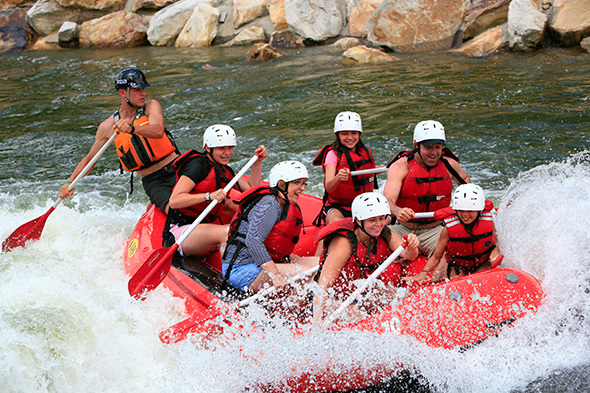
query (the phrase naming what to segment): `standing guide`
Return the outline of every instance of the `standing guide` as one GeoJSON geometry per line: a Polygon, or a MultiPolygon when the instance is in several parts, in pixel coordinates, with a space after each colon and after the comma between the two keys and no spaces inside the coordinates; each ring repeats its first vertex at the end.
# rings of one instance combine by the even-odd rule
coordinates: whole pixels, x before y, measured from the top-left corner
{"type": "Polygon", "coordinates": [[[78,164],[68,179],[67,183],[61,187],[59,197],[64,199],[73,195],[75,188],[68,192],[68,187],[71,183],[110,138],[115,131],[119,134],[114,141],[122,170],[130,172],[136,172],[141,176],[143,186],[150,200],[163,212],[167,213],[169,199],[176,180],[175,175],[170,166],[179,153],[172,136],[165,128],[161,105],[154,99],[146,100],[145,88],[149,85],[142,71],[136,68],[130,68],[122,71],[117,75],[114,86],[121,98],[121,107],[99,125],[94,142],[89,152],[78,164]]]}

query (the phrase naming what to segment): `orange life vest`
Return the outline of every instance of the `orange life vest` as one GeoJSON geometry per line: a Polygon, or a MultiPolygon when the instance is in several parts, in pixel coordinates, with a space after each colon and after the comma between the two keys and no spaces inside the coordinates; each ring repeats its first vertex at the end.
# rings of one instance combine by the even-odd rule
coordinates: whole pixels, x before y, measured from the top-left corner
{"type": "MultiPolygon", "coordinates": [[[[293,251],[299,239],[303,223],[302,213],[298,205],[286,201],[279,221],[275,224],[264,242],[265,247],[273,260],[279,262],[285,262],[293,251]]],[[[248,221],[248,215],[251,210],[261,198],[267,195],[277,195],[277,190],[263,186],[258,186],[250,189],[243,193],[236,202],[239,203],[239,208],[230,225],[230,237],[227,244],[238,243],[244,244],[245,235],[238,232],[241,221],[248,221]]],[[[237,250],[235,256],[240,251],[237,250]]]]}
{"type": "MultiPolygon", "coordinates": [[[[445,157],[450,157],[458,160],[454,154],[448,149],[444,147],[443,155],[434,167],[427,169],[414,159],[417,150],[400,152],[396,156],[388,165],[403,157],[407,157],[409,169],[408,175],[404,178],[396,203],[396,205],[402,208],[408,207],[417,212],[429,212],[438,210],[449,206],[451,201],[451,196],[453,189],[453,184],[449,172],[452,168],[450,164],[445,157]]],[[[427,223],[437,221],[433,219],[413,219],[412,222],[427,223]]],[[[459,174],[454,175],[459,178],[459,174]]]]}
{"type": "MultiPolygon", "coordinates": [[[[346,182],[340,182],[337,187],[333,192],[328,193],[324,196],[325,204],[333,206],[341,206],[349,210],[353,200],[356,196],[366,192],[372,192],[376,187],[376,179],[375,175],[363,175],[361,176],[350,176],[346,182]]],[[[358,154],[346,148],[343,153],[338,156],[338,163],[336,167],[336,173],[341,169],[347,168],[352,171],[375,168],[375,164],[374,159],[370,150],[366,148],[361,148],[358,154]]],[[[317,166],[321,165],[325,173],[325,160],[328,153],[333,150],[331,145],[326,145],[320,151],[313,160],[313,165],[317,166]]]]}
{"type": "MultiPolygon", "coordinates": [[[[358,279],[365,279],[380,266],[383,261],[392,254],[388,242],[383,236],[379,236],[375,245],[370,250],[363,244],[359,242],[354,231],[355,225],[351,218],[344,218],[328,225],[321,229],[316,236],[316,241],[324,240],[324,251],[320,258],[320,266],[322,266],[327,256],[327,251],[330,243],[337,235],[346,237],[351,243],[353,251],[332,287],[339,293],[350,293],[354,291],[354,287],[351,282],[358,279]]],[[[391,263],[385,271],[380,275],[380,279],[384,282],[399,286],[401,281],[401,266],[397,263],[391,263]]]]}
{"type": "MultiPolygon", "coordinates": [[[[190,150],[179,156],[172,164],[172,169],[175,170],[177,181],[181,176],[183,167],[190,161],[194,159],[201,158],[207,161],[210,166],[210,170],[205,179],[196,184],[194,188],[190,191],[190,194],[197,194],[209,192],[213,192],[226,186],[235,175],[232,169],[228,166],[224,165],[220,165],[211,160],[206,153],[202,153],[195,150],[190,150]]],[[[202,222],[209,223],[217,222],[221,224],[227,224],[231,222],[233,214],[224,213],[224,204],[217,204],[202,222]]],[[[189,217],[198,217],[207,207],[211,201],[206,201],[195,205],[183,208],[175,209],[180,213],[189,217]]]]}
{"type": "MultiPolygon", "coordinates": [[[[177,150],[172,136],[166,129],[164,135],[160,138],[147,138],[139,135],[122,133],[118,134],[114,141],[121,166],[126,171],[131,172],[147,168],[165,158],[177,150]]],[[[149,119],[143,107],[138,109],[132,123],[133,126],[144,126],[149,125],[149,119]]],[[[119,110],[113,114],[115,123],[120,119],[119,110]]]]}
{"type": "Polygon", "coordinates": [[[447,229],[449,236],[449,241],[446,250],[452,262],[461,267],[471,267],[478,266],[488,261],[492,250],[496,247],[496,243],[493,235],[494,225],[491,212],[494,204],[490,201],[486,201],[486,209],[482,211],[473,226],[469,229],[464,225],[456,214],[444,220],[444,224],[447,229]]]}

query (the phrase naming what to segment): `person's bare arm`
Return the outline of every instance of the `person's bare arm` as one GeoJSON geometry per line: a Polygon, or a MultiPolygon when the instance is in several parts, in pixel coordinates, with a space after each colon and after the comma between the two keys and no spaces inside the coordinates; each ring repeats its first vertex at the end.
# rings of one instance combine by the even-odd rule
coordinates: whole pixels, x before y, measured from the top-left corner
{"type": "Polygon", "coordinates": [[[399,222],[406,222],[414,217],[414,211],[409,208],[402,208],[396,205],[396,202],[399,196],[404,178],[406,177],[409,172],[409,166],[405,157],[398,160],[391,165],[387,173],[387,179],[383,194],[388,200],[392,214],[396,217],[399,222]]]}

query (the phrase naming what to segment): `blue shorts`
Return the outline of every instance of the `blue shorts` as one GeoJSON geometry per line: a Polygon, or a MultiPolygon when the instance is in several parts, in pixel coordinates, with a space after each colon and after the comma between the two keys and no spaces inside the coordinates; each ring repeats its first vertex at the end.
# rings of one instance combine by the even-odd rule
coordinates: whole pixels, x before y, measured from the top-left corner
{"type": "MultiPolygon", "coordinates": [[[[250,263],[245,265],[234,265],[231,271],[229,279],[228,284],[235,288],[242,290],[246,290],[260,273],[263,269],[259,267],[254,263],[250,263]]],[[[229,263],[222,263],[222,273],[224,277],[226,273],[229,263]]]]}

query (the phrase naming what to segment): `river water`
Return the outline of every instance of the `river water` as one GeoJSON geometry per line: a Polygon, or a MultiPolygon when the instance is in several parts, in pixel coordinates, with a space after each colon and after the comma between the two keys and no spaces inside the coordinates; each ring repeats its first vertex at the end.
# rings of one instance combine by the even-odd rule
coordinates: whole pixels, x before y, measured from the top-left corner
{"type": "Polygon", "coordinates": [[[322,196],[322,170],[310,164],[317,150],[333,140],[332,125],[337,112],[353,109],[363,117],[364,139],[379,165],[387,163],[397,151],[410,148],[413,127],[419,120],[436,119],[445,124],[449,147],[458,155],[465,170],[498,206],[497,225],[505,266],[527,271],[542,281],[546,296],[542,309],[493,338],[465,352],[433,349],[406,338],[351,336],[345,342],[321,335],[296,342],[286,333],[241,343],[245,350],[272,353],[263,363],[249,362],[232,351],[196,349],[189,341],[164,347],[158,340],[159,331],[184,318],[182,304],[159,287],[144,303],[129,299],[122,261],[123,244],[148,203],[138,178],[134,179],[136,191],[129,196],[129,175],[120,175],[114,149],[107,151],[91,174],[78,184],[76,196],[62,203],[49,218],[39,241],[0,256],[0,392],[238,392],[255,380],[279,380],[293,357],[309,355],[310,348],[324,348],[334,356],[359,362],[409,365],[436,392],[573,392],[590,390],[590,235],[586,228],[590,219],[590,57],[576,50],[548,49],[530,54],[505,54],[485,59],[468,59],[444,53],[403,55],[400,62],[384,65],[342,66],[341,52],[323,46],[287,52],[281,59],[259,64],[244,63],[246,48],[175,49],[146,47],[137,49],[92,51],[17,52],[0,55],[0,241],[7,237],[20,225],[45,213],[57,198],[58,189],[91,146],[97,125],[119,105],[112,81],[119,70],[134,65],[144,70],[151,85],[147,95],[161,101],[168,129],[174,133],[181,151],[201,147],[202,133],[209,124],[229,123],[239,135],[233,168],[241,168],[258,144],[265,144],[271,154],[263,166],[263,178],[275,162],[294,158],[307,164],[311,174],[309,193],[322,196]]]}

